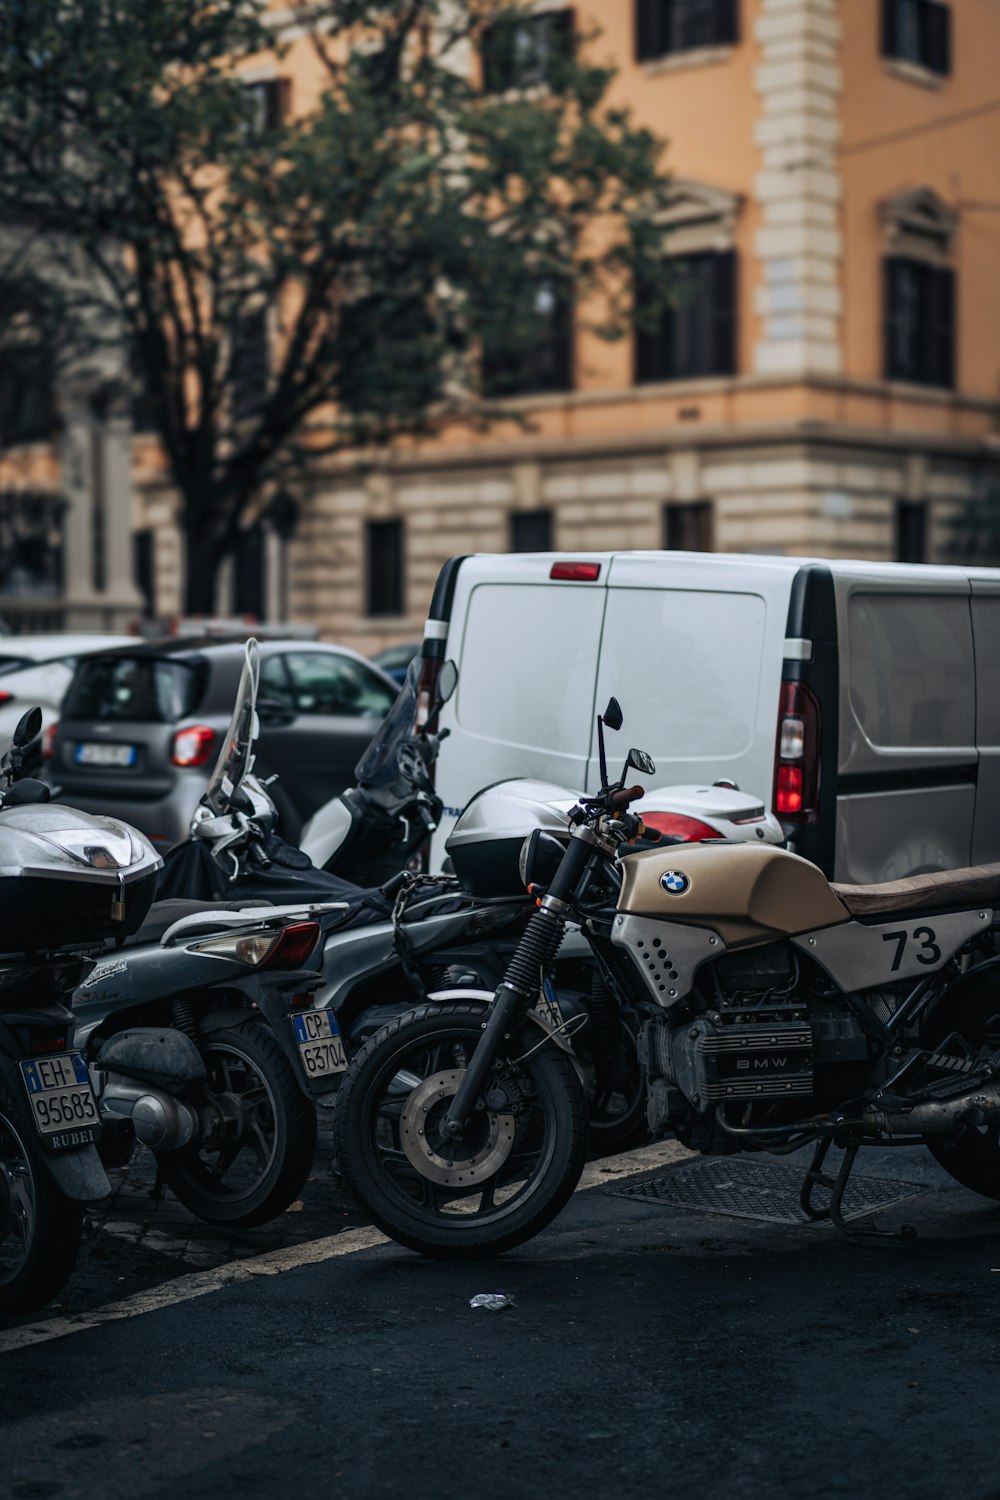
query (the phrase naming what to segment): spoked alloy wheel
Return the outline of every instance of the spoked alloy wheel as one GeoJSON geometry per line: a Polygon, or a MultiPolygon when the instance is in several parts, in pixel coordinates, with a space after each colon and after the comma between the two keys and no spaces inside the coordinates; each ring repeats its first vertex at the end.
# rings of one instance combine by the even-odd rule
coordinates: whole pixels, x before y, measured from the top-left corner
{"type": "MultiPolygon", "coordinates": [[[[988,1198],[1000,1201],[1000,1121],[993,1120],[981,1125],[966,1125],[956,1137],[926,1137],[926,1143],[935,1158],[951,1177],[963,1186],[988,1198]]],[[[982,998],[963,1013],[950,1013],[947,1018],[948,1030],[957,1029],[966,1041],[976,1048],[985,1046],[994,1051],[1000,1050],[1000,1001],[995,994],[982,998]]]]}
{"type": "Polygon", "coordinates": [[[80,1245],[84,1205],[68,1200],[61,1194],[40,1162],[40,1152],[26,1126],[0,1093],[0,1317],[22,1316],[44,1305],[60,1290],[72,1271],[80,1245]]]}
{"type": "Polygon", "coordinates": [[[481,1006],[431,1005],[412,1012],[381,1029],[356,1056],[339,1090],[335,1118],[335,1143],[339,1164],[351,1189],[377,1225],[402,1245],[439,1258],[470,1259],[489,1257],[529,1239],[551,1221],[569,1198],[583,1169],[588,1139],[586,1101],[570,1059],[536,1027],[528,1023],[505,1046],[461,1141],[447,1138],[442,1123],[484,1026],[481,1006]]]}
{"type": "Polygon", "coordinates": [[[205,1221],[222,1227],[245,1228],[261,1225],[285,1210],[298,1196],[309,1175],[317,1142],[315,1106],[303,1096],[291,1067],[269,1029],[249,1021],[212,1034],[202,1043],[212,1098],[210,1109],[201,1113],[212,1122],[208,1133],[180,1151],[158,1154],[163,1178],[184,1206],[205,1221]]]}

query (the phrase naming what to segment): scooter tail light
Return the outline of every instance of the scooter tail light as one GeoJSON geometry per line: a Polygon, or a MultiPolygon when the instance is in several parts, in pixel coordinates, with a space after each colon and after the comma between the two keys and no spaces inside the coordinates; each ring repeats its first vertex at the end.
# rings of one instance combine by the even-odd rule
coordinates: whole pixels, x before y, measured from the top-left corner
{"type": "Polygon", "coordinates": [[[285,968],[292,969],[301,967],[315,949],[320,937],[320,926],[317,921],[290,924],[278,930],[268,929],[245,933],[229,933],[192,944],[193,951],[235,960],[249,966],[261,969],[285,968]]]}
{"type": "Polygon", "coordinates": [[[58,727],[58,723],[54,721],[45,728],[42,738],[42,755],[44,760],[50,760],[54,758],[55,754],[55,744],[58,727]]]}
{"type": "Polygon", "coordinates": [[[320,936],[320,923],[313,921],[292,924],[282,929],[275,943],[268,953],[261,967],[266,968],[300,968],[305,964],[317,946],[320,936]]]}
{"type": "Polygon", "coordinates": [[[708,839],[723,839],[725,834],[707,824],[695,818],[682,814],[663,811],[641,812],[643,825],[660,833],[683,841],[696,842],[708,839]]]}
{"type": "Polygon", "coordinates": [[[799,682],[785,681],[781,687],[776,742],[773,805],[775,814],[786,823],[815,823],[819,812],[821,716],[818,700],[807,686],[799,682]]]}
{"type": "Polygon", "coordinates": [[[215,742],[215,731],[207,725],[193,725],[180,730],[174,736],[171,755],[171,764],[183,768],[194,768],[206,765],[211,756],[215,742]]]}

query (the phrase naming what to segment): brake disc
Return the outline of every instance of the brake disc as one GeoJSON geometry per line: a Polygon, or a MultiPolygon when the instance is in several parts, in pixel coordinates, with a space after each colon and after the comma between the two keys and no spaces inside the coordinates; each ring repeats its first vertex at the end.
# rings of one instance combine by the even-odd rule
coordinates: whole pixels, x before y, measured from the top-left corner
{"type": "Polygon", "coordinates": [[[476,1111],[468,1126],[475,1135],[473,1140],[450,1140],[440,1130],[449,1102],[455,1095],[464,1076],[464,1068],[439,1072],[425,1079],[410,1093],[400,1118],[401,1141],[409,1163],[426,1179],[444,1186],[473,1187],[495,1175],[509,1156],[515,1138],[515,1116],[508,1112],[476,1111]]]}

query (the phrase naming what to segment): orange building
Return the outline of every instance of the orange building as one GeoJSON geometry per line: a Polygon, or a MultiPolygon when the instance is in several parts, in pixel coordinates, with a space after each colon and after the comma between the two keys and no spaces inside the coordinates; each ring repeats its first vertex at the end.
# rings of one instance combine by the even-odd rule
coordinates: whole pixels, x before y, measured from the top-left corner
{"type": "MultiPolygon", "coordinates": [[[[678,261],[678,303],[658,333],[605,344],[539,297],[539,347],[511,404],[531,413],[530,429],[507,423],[480,437],[458,428],[395,457],[364,479],[347,463],[317,473],[299,495],[300,519],[292,541],[254,534],[259,593],[268,610],[318,622],[322,633],[368,650],[419,635],[438,569],[448,555],[475,550],[667,547],[920,560],[943,556],[951,515],[980,489],[996,452],[993,435],[1000,364],[1000,114],[1000,9],[995,0],[583,0],[573,9],[540,0],[520,52],[534,67],[567,24],[601,33],[592,51],[619,69],[613,95],[666,140],[674,185],[668,246],[678,261]]],[[[171,532],[172,500],[156,471],[135,466],[135,529],[156,538],[155,601],[162,614],[179,606],[179,552],[171,532]]],[[[290,13],[275,7],[273,22],[291,50],[244,77],[266,106],[306,106],[312,83],[310,50],[290,13]]],[[[221,608],[241,600],[226,582],[221,608]]]]}

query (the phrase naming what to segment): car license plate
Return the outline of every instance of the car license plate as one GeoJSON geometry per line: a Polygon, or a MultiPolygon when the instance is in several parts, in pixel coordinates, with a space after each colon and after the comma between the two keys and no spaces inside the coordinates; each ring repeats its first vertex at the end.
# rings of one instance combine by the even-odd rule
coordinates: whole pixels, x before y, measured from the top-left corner
{"type": "Polygon", "coordinates": [[[309,1078],[316,1078],[346,1071],[348,1064],[341,1034],[335,1018],[331,1011],[304,1011],[291,1018],[304,1068],[309,1078]]]}
{"type": "Polygon", "coordinates": [[[79,743],[76,748],[76,760],[77,764],[111,767],[129,767],[135,764],[137,752],[135,746],[103,743],[79,743]]]}
{"type": "Polygon", "coordinates": [[[99,1135],[100,1123],[97,1105],[84,1059],[78,1052],[63,1055],[44,1057],[20,1062],[20,1069],[37,1130],[51,1150],[63,1150],[91,1143],[99,1135]]]}

